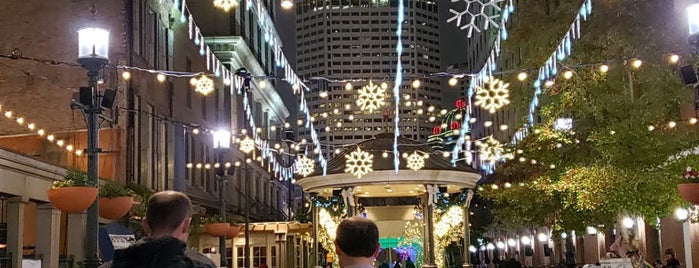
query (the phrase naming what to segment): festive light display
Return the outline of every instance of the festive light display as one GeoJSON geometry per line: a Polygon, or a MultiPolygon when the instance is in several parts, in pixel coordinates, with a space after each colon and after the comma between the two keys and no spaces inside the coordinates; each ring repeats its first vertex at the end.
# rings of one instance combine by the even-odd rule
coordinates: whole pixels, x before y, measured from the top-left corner
{"type": "Polygon", "coordinates": [[[397,13],[398,13],[396,25],[396,35],[397,39],[396,50],[397,57],[395,78],[393,90],[395,104],[394,119],[394,144],[393,148],[394,158],[394,170],[396,174],[398,173],[400,164],[400,153],[398,147],[398,140],[400,136],[400,129],[399,125],[400,119],[400,104],[401,88],[403,77],[402,55],[403,49],[402,36],[405,12],[404,0],[398,0],[398,8],[397,13]]]}
{"type": "Polygon", "coordinates": [[[503,145],[491,135],[483,141],[476,143],[479,148],[479,156],[482,160],[493,164],[503,158],[508,157],[506,153],[504,152],[503,145]]]}
{"type": "Polygon", "coordinates": [[[456,26],[463,30],[467,30],[467,37],[471,38],[474,30],[478,32],[482,30],[488,30],[490,26],[497,27],[501,26],[498,21],[501,16],[502,11],[498,4],[506,0],[453,0],[450,2],[459,2],[463,1],[465,3],[465,7],[461,12],[450,8],[449,10],[454,16],[446,20],[448,23],[456,20],[456,26]],[[462,20],[464,20],[466,24],[461,25],[462,20]]]}
{"type": "Polygon", "coordinates": [[[500,109],[506,105],[510,104],[509,95],[509,83],[506,83],[503,81],[493,77],[490,77],[483,82],[486,82],[487,88],[479,87],[478,85],[476,95],[476,102],[473,104],[477,105],[486,110],[491,114],[500,109]]]}
{"type": "Polygon", "coordinates": [[[377,110],[385,104],[385,89],[375,84],[371,81],[368,82],[370,83],[363,87],[358,91],[357,104],[361,110],[366,111],[372,113],[377,110]]]}
{"type": "Polygon", "coordinates": [[[359,147],[357,150],[345,155],[346,161],[346,167],[344,171],[360,178],[368,173],[373,171],[373,155],[361,150],[359,147]]]}
{"type": "Polygon", "coordinates": [[[193,78],[194,81],[195,91],[200,93],[205,96],[209,94],[214,91],[215,86],[213,80],[209,78],[205,75],[203,75],[198,78],[193,78]]]}
{"type": "MultiPolygon", "coordinates": [[[[451,206],[444,212],[436,217],[436,222],[434,225],[434,233],[435,243],[434,248],[435,252],[443,252],[449,244],[456,240],[461,239],[461,235],[463,232],[464,209],[460,206],[451,206]]],[[[439,266],[447,266],[444,262],[444,254],[435,254],[435,263],[439,266]]]]}
{"type": "MultiPolygon", "coordinates": [[[[47,133],[44,129],[37,127],[36,123],[30,123],[25,126],[31,131],[33,132],[38,128],[35,133],[41,137],[45,137],[48,142],[60,147],[69,153],[75,154],[77,156],[83,156],[83,151],[79,149],[75,149],[74,145],[70,144],[66,144],[65,140],[59,139],[57,140],[54,134],[47,133]]],[[[24,116],[21,116],[15,113],[6,106],[0,104],[0,112],[4,111],[4,116],[7,120],[11,120],[20,126],[24,126],[27,120],[24,116]]]]}
{"type": "Polygon", "coordinates": [[[240,142],[240,150],[247,154],[248,154],[254,150],[255,148],[255,141],[247,136],[242,140],[240,142]]]}
{"type": "Polygon", "coordinates": [[[424,168],[426,160],[429,156],[425,154],[420,154],[416,151],[406,157],[407,159],[406,166],[414,171],[417,171],[423,168],[424,168]]]}
{"type": "Polygon", "coordinates": [[[303,155],[302,155],[297,158],[296,165],[296,173],[302,176],[305,177],[313,173],[314,171],[314,164],[313,160],[303,155]]]}
{"type": "Polygon", "coordinates": [[[224,10],[222,11],[228,12],[233,8],[237,6],[238,4],[236,0],[214,0],[213,2],[214,6],[218,8],[224,10]]]}

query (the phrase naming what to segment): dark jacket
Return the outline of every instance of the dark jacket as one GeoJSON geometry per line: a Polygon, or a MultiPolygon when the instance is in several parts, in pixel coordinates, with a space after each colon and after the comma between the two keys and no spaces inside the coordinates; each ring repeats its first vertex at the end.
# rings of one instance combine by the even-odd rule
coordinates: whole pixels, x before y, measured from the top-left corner
{"type": "Polygon", "coordinates": [[[102,268],[162,268],[166,267],[171,268],[217,268],[211,260],[199,253],[187,250],[185,243],[176,238],[168,236],[156,239],[145,238],[138,241],[126,249],[116,250],[112,262],[99,266],[102,268]]]}

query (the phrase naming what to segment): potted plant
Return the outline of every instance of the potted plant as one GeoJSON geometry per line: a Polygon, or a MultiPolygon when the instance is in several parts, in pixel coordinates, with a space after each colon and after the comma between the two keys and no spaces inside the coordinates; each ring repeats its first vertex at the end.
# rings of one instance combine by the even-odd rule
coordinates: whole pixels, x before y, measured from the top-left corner
{"type": "Polygon", "coordinates": [[[693,171],[689,165],[683,173],[683,177],[687,180],[683,183],[678,184],[678,190],[681,197],[685,200],[695,205],[699,205],[699,171],[693,171]]]}
{"type": "Polygon", "coordinates": [[[99,188],[99,216],[106,219],[116,220],[126,215],[130,211],[134,204],[134,192],[125,186],[111,181],[108,181],[99,188]]]}
{"type": "Polygon", "coordinates": [[[233,221],[231,221],[230,225],[226,234],[226,238],[229,239],[231,239],[238,235],[242,228],[242,226],[238,225],[233,221]]]}
{"type": "Polygon", "coordinates": [[[218,215],[207,217],[203,219],[205,231],[209,235],[218,237],[227,235],[229,227],[230,227],[230,223],[226,222],[218,215]]]}
{"type": "Polygon", "coordinates": [[[46,192],[49,200],[53,206],[62,211],[68,213],[75,213],[83,211],[89,207],[96,199],[98,192],[97,188],[87,186],[87,176],[82,172],[74,170],[69,170],[64,177],[63,180],[57,180],[53,182],[51,188],[46,192]]]}

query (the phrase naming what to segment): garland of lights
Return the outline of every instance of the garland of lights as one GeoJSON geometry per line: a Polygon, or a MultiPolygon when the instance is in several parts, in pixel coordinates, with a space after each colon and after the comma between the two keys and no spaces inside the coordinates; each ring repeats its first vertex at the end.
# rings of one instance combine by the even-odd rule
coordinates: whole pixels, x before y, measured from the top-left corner
{"type": "Polygon", "coordinates": [[[319,224],[320,226],[318,234],[318,239],[322,246],[332,254],[333,263],[333,267],[339,267],[339,260],[337,255],[334,249],[334,244],[336,233],[336,229],[340,222],[342,218],[334,217],[325,209],[321,208],[319,211],[319,224]]]}
{"type": "MultiPolygon", "coordinates": [[[[465,212],[463,206],[457,206],[455,205],[450,207],[444,212],[436,216],[436,221],[434,225],[434,236],[435,242],[434,249],[436,253],[443,253],[446,247],[454,241],[462,238],[463,231],[464,217],[465,212]]],[[[447,266],[444,262],[444,254],[435,254],[435,263],[438,266],[447,266]]]]}
{"type": "Polygon", "coordinates": [[[25,117],[16,114],[5,106],[0,105],[0,112],[4,111],[3,116],[8,120],[12,120],[20,126],[24,126],[26,122],[26,126],[29,130],[34,131],[41,137],[45,137],[48,142],[54,144],[59,147],[63,149],[69,153],[73,153],[77,156],[82,156],[83,152],[82,150],[74,148],[74,145],[70,144],[66,144],[64,140],[60,139],[56,139],[56,135],[49,133],[42,128],[39,128],[35,123],[31,122],[28,123],[28,121],[25,117]]]}

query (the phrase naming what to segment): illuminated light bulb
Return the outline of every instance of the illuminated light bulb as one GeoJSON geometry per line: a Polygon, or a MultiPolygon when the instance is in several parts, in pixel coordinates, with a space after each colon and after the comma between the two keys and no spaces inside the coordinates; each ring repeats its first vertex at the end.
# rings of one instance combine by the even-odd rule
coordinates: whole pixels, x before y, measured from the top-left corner
{"type": "Polygon", "coordinates": [[[190,85],[192,86],[196,86],[198,82],[198,79],[196,77],[192,77],[190,80],[190,85]]]}
{"type": "Polygon", "coordinates": [[[330,131],[330,127],[328,126],[326,126],[325,129],[326,132],[329,132],[330,131]]]}
{"type": "Polygon", "coordinates": [[[460,120],[461,118],[462,120],[463,116],[462,114],[457,114],[455,117],[455,118],[460,120]]]}
{"type": "Polygon", "coordinates": [[[354,120],[354,115],[351,115],[347,118],[350,120],[354,120]]]}
{"type": "Polygon", "coordinates": [[[649,127],[648,125],[648,130],[651,131],[652,131],[656,128],[652,125],[650,125],[649,127]]]}
{"type": "Polygon", "coordinates": [[[442,155],[445,159],[446,158],[450,156],[450,152],[446,152],[446,151],[442,153],[442,155]]]}
{"type": "Polygon", "coordinates": [[[411,106],[411,102],[406,102],[405,105],[406,107],[410,107],[411,106]]]}
{"type": "Polygon", "coordinates": [[[639,59],[634,59],[636,60],[633,60],[631,64],[633,68],[637,69],[640,68],[643,62],[639,59]]]}
{"type": "Polygon", "coordinates": [[[388,88],[388,84],[386,82],[382,82],[381,85],[380,85],[383,90],[384,88],[384,90],[388,88]]]}
{"type": "Polygon", "coordinates": [[[607,73],[609,70],[609,66],[605,64],[604,64],[599,67],[599,71],[602,73],[607,73]]]}
{"type": "Polygon", "coordinates": [[[538,162],[536,160],[532,159],[531,162],[531,164],[535,164],[538,162]]]}
{"type": "Polygon", "coordinates": [[[122,72],[122,78],[125,80],[129,80],[131,77],[131,73],[129,71],[126,71],[122,72]]]}
{"type": "Polygon", "coordinates": [[[674,128],[676,126],[676,122],[672,121],[671,120],[668,124],[669,129],[670,128],[674,128]]]}
{"type": "Polygon", "coordinates": [[[37,132],[37,133],[39,136],[43,136],[45,133],[46,132],[42,129],[39,129],[37,132]]]}
{"type": "Polygon", "coordinates": [[[428,122],[433,122],[437,119],[433,116],[430,116],[428,120],[430,121],[428,122]]]}
{"type": "Polygon", "coordinates": [[[322,91],[319,93],[319,97],[322,98],[327,98],[328,96],[328,92],[326,91],[322,91]]]}
{"type": "Polygon", "coordinates": [[[539,129],[535,129],[534,132],[536,134],[538,134],[542,131],[539,129]]]}
{"type": "Polygon", "coordinates": [[[405,100],[410,100],[411,97],[410,94],[406,94],[403,96],[405,100]]]}
{"type": "Polygon", "coordinates": [[[500,189],[499,188],[499,186],[495,184],[494,184],[490,187],[494,190],[500,189]]]}
{"type": "Polygon", "coordinates": [[[453,87],[457,85],[458,83],[458,79],[454,77],[453,77],[449,79],[448,84],[453,87]]]}
{"type": "Polygon", "coordinates": [[[679,208],[675,210],[674,214],[677,220],[683,221],[688,219],[689,217],[689,212],[687,209],[683,208],[679,208]]]}
{"type": "Polygon", "coordinates": [[[522,244],[527,245],[529,245],[531,243],[531,239],[527,236],[525,236],[521,238],[521,240],[522,244]]]}
{"type": "Polygon", "coordinates": [[[335,149],[334,153],[335,151],[335,154],[339,154],[341,152],[340,149],[335,149]]]}
{"type": "Polygon", "coordinates": [[[557,143],[556,146],[556,148],[561,148],[562,146],[562,144],[561,143],[557,143]]]}
{"type": "Polygon", "coordinates": [[[303,125],[303,120],[299,119],[298,121],[297,119],[297,125],[303,125]]]}
{"type": "Polygon", "coordinates": [[[258,87],[263,89],[267,87],[267,82],[266,80],[262,80],[258,82],[258,87]]]}
{"type": "Polygon", "coordinates": [[[66,150],[70,152],[73,151],[74,147],[74,146],[69,144],[69,145],[66,146],[66,150]]]}
{"type": "Polygon", "coordinates": [[[435,107],[433,106],[429,106],[428,108],[428,112],[433,112],[435,109],[435,107]]]}
{"type": "Polygon", "coordinates": [[[441,115],[445,115],[448,111],[445,109],[441,110],[440,113],[441,115]]]}
{"type": "Polygon", "coordinates": [[[551,168],[549,169],[554,169],[557,167],[553,164],[552,163],[549,167],[551,168]]]}
{"type": "Polygon", "coordinates": [[[520,157],[519,160],[521,162],[525,162],[526,160],[526,158],[522,157],[520,157]]]}
{"type": "Polygon", "coordinates": [[[192,130],[192,132],[194,135],[198,135],[200,132],[198,128],[196,128],[192,130]]]}
{"type": "Polygon", "coordinates": [[[247,134],[247,129],[242,129],[241,132],[241,134],[247,134]]]}
{"type": "Polygon", "coordinates": [[[211,167],[211,165],[207,163],[207,164],[204,165],[205,170],[206,169],[210,169],[211,167]]]}
{"type": "Polygon", "coordinates": [[[548,236],[547,235],[543,233],[539,233],[538,235],[538,239],[540,242],[544,242],[548,240],[548,236]]]}
{"type": "Polygon", "coordinates": [[[224,78],[223,83],[224,81],[224,85],[228,86],[231,85],[231,80],[228,78],[224,78]]]}
{"type": "Polygon", "coordinates": [[[477,122],[477,120],[474,116],[474,118],[470,118],[469,120],[470,124],[471,122],[472,124],[477,122]]]}
{"type": "Polygon", "coordinates": [[[522,154],[525,152],[521,149],[519,149],[515,152],[517,152],[517,154],[522,154]]]}
{"type": "Polygon", "coordinates": [[[412,83],[412,87],[415,89],[419,88],[421,84],[420,80],[419,79],[415,79],[412,83]]]}
{"type": "Polygon", "coordinates": [[[220,163],[215,163],[214,166],[214,168],[220,168],[220,163]]]}
{"type": "Polygon", "coordinates": [[[291,127],[290,123],[286,122],[284,124],[285,129],[286,128],[290,128],[291,127]]]}
{"type": "Polygon", "coordinates": [[[493,124],[493,122],[491,121],[485,121],[484,124],[485,127],[491,127],[493,124]]]}
{"type": "Polygon", "coordinates": [[[157,81],[163,83],[161,82],[165,82],[166,78],[166,76],[164,74],[160,73],[161,74],[157,74],[156,79],[157,77],[157,81]]]}
{"type": "Polygon", "coordinates": [[[336,125],[338,127],[342,127],[342,122],[337,122],[336,125]]]}
{"type": "Polygon", "coordinates": [[[610,131],[611,136],[612,135],[615,135],[616,133],[616,132],[612,130],[613,131],[610,131]]]}
{"type": "Polygon", "coordinates": [[[418,100],[420,101],[417,101],[417,105],[419,106],[423,106],[424,102],[422,100],[418,100]]]}
{"type": "Polygon", "coordinates": [[[230,168],[232,164],[230,162],[226,162],[224,165],[225,168],[230,168]]]}
{"type": "Polygon", "coordinates": [[[12,111],[8,111],[4,113],[5,117],[10,118],[12,118],[12,111]]]}
{"type": "Polygon", "coordinates": [[[196,166],[197,169],[200,169],[204,166],[200,163],[197,163],[196,166]]]}
{"type": "Polygon", "coordinates": [[[569,79],[573,77],[573,72],[569,70],[568,70],[564,72],[564,77],[565,79],[569,79]]]}
{"type": "Polygon", "coordinates": [[[62,147],[64,145],[64,141],[63,140],[59,140],[55,143],[60,147],[62,147]]]}
{"type": "Polygon", "coordinates": [[[333,111],[334,114],[339,114],[340,113],[339,109],[335,108],[333,111]]]}
{"type": "Polygon", "coordinates": [[[348,91],[353,89],[353,85],[349,82],[348,81],[345,85],[345,90],[349,90],[348,91]]]}
{"type": "Polygon", "coordinates": [[[186,167],[190,169],[194,167],[195,166],[191,163],[187,163],[186,167]]]}
{"type": "Polygon", "coordinates": [[[520,72],[517,77],[519,81],[523,81],[527,79],[528,78],[528,74],[525,72],[520,72]]]}
{"type": "Polygon", "coordinates": [[[279,149],[281,147],[279,143],[276,143],[274,146],[275,149],[279,149]]]}
{"type": "Polygon", "coordinates": [[[504,124],[500,126],[500,130],[503,131],[507,130],[509,128],[508,125],[504,125],[504,124]]]}
{"type": "Polygon", "coordinates": [[[75,153],[77,156],[81,156],[83,153],[83,151],[81,150],[75,150],[75,153]]]}
{"type": "Polygon", "coordinates": [[[282,0],[280,4],[283,9],[285,10],[289,10],[289,9],[293,8],[294,4],[291,0],[282,0]]]}
{"type": "Polygon", "coordinates": [[[622,224],[625,228],[629,229],[633,227],[634,225],[634,221],[633,219],[629,217],[626,217],[622,219],[622,224]]]}
{"type": "Polygon", "coordinates": [[[698,118],[693,118],[695,117],[689,119],[689,124],[692,125],[696,124],[698,120],[696,119],[698,118]]]}
{"type": "Polygon", "coordinates": [[[47,140],[52,142],[53,140],[54,142],[55,137],[52,135],[48,135],[47,138],[47,140]]]}
{"type": "Polygon", "coordinates": [[[313,151],[313,153],[318,154],[319,153],[319,149],[318,148],[314,148],[313,151]]]}
{"type": "Polygon", "coordinates": [[[324,112],[320,115],[324,118],[327,118],[328,117],[328,113],[326,112],[324,112]]]}
{"type": "Polygon", "coordinates": [[[669,57],[669,61],[671,64],[675,64],[679,62],[680,58],[678,55],[674,54],[669,57]]]}
{"type": "Polygon", "coordinates": [[[241,166],[241,162],[239,161],[237,161],[233,164],[237,167],[240,167],[241,166]]]}
{"type": "Polygon", "coordinates": [[[292,85],[292,89],[295,91],[296,91],[300,88],[299,87],[297,84],[293,84],[295,85],[292,85]]]}
{"type": "Polygon", "coordinates": [[[33,130],[35,129],[35,124],[33,123],[31,123],[27,125],[28,129],[33,130]]]}
{"type": "Polygon", "coordinates": [[[24,122],[24,118],[20,117],[16,119],[16,122],[20,125],[22,125],[24,122]]]}
{"type": "Polygon", "coordinates": [[[550,87],[554,85],[556,83],[552,80],[548,80],[545,82],[545,86],[548,87],[550,87]]]}
{"type": "Polygon", "coordinates": [[[505,188],[511,188],[512,186],[512,184],[508,182],[507,181],[504,185],[505,188]]]}
{"type": "Polygon", "coordinates": [[[262,129],[258,127],[256,130],[257,133],[261,133],[262,131],[262,129]]]}
{"type": "Polygon", "coordinates": [[[345,104],[344,109],[346,110],[350,110],[351,109],[351,105],[349,104],[345,104]]]}

